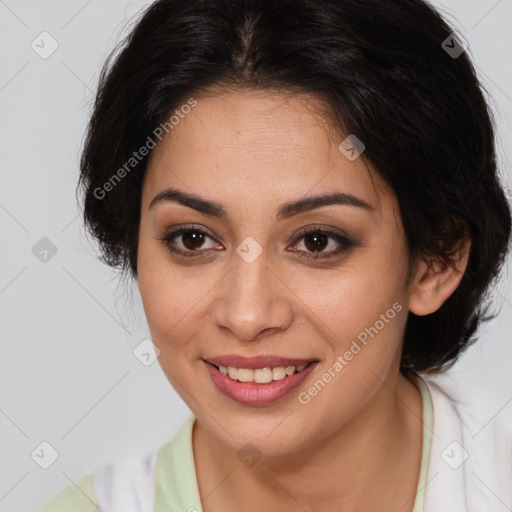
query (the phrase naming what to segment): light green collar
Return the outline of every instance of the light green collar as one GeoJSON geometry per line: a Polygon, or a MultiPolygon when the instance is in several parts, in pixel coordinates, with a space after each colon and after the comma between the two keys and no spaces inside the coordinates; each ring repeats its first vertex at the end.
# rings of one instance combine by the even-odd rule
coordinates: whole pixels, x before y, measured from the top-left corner
{"type": "Polygon", "coordinates": [[[155,491],[154,512],[202,512],[200,496],[199,492],[192,448],[192,434],[195,416],[191,414],[174,438],[160,449],[155,470],[155,491]]]}
{"type": "Polygon", "coordinates": [[[434,423],[432,399],[427,385],[421,377],[415,375],[414,383],[415,382],[422,396],[423,410],[423,434],[422,449],[421,464],[416,497],[414,504],[413,512],[424,512],[425,491],[427,484],[427,478],[432,440],[434,423]]]}

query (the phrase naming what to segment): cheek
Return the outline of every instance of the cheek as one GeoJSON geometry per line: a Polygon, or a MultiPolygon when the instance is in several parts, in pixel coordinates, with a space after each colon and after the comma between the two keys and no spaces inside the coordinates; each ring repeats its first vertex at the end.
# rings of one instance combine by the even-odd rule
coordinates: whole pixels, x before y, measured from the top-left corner
{"type": "Polygon", "coordinates": [[[175,345],[186,341],[187,333],[198,323],[193,321],[194,307],[201,298],[200,290],[195,290],[192,285],[169,273],[169,269],[162,271],[155,268],[140,274],[139,285],[147,321],[156,344],[163,344],[171,343],[175,345]]]}
{"type": "Polygon", "coordinates": [[[359,265],[332,273],[303,274],[300,279],[295,279],[297,294],[305,306],[304,313],[310,317],[312,322],[319,327],[335,349],[343,349],[346,344],[376,323],[382,332],[391,330],[390,326],[399,330],[396,324],[397,309],[403,309],[405,299],[401,274],[385,265],[380,265],[374,261],[366,261],[359,265]],[[402,307],[393,308],[394,303],[399,303],[402,307]],[[382,321],[386,327],[382,329],[382,321]]]}
{"type": "Polygon", "coordinates": [[[147,322],[151,332],[153,341],[163,352],[171,343],[174,348],[178,348],[179,343],[185,344],[187,338],[186,334],[193,317],[194,305],[197,304],[204,292],[194,287],[195,280],[187,279],[185,275],[170,264],[161,248],[153,246],[149,241],[141,240],[138,253],[138,285],[147,322]]]}

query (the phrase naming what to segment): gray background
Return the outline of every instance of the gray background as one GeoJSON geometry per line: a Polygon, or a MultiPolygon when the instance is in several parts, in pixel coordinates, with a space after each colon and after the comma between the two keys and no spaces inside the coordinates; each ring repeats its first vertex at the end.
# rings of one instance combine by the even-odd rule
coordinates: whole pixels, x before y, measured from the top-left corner
{"type": "MultiPolygon", "coordinates": [[[[171,439],[190,412],[165,379],[157,362],[145,367],[132,352],[149,333],[135,286],[120,282],[114,273],[98,261],[96,249],[85,236],[75,198],[79,150],[101,64],[122,35],[130,28],[130,20],[148,1],[70,1],[0,0],[0,95],[1,129],[0,222],[3,249],[0,270],[0,316],[2,356],[0,360],[0,511],[19,512],[34,509],[59,489],[80,479],[83,474],[128,454],[144,454],[171,439]],[[44,30],[59,43],[56,51],[44,60],[30,46],[44,30]],[[39,445],[46,440],[60,455],[48,469],[42,469],[31,457],[33,450],[40,454],[39,463],[47,462],[51,451],[39,445]],[[48,245],[45,236],[58,251],[43,263],[32,251],[36,244],[48,245]]],[[[500,163],[507,187],[512,184],[511,156],[512,72],[512,0],[452,0],[435,3],[464,34],[479,73],[491,95],[499,130],[500,163]]],[[[481,342],[468,351],[457,366],[440,379],[458,398],[473,403],[482,427],[497,419],[512,419],[512,346],[510,342],[512,297],[507,273],[493,293],[502,309],[500,316],[481,330],[481,342]]],[[[51,48],[47,38],[44,49],[51,48]]]]}

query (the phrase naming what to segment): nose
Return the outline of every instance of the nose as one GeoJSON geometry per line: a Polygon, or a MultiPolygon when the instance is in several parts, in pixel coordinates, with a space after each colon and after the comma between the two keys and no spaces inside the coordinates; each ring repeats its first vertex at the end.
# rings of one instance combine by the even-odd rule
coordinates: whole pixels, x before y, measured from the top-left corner
{"type": "Polygon", "coordinates": [[[235,255],[233,266],[226,276],[220,289],[220,293],[213,308],[213,317],[214,325],[242,341],[256,341],[265,336],[287,329],[293,321],[293,309],[290,299],[292,294],[286,285],[270,267],[266,258],[263,253],[254,261],[250,263],[235,255]]]}

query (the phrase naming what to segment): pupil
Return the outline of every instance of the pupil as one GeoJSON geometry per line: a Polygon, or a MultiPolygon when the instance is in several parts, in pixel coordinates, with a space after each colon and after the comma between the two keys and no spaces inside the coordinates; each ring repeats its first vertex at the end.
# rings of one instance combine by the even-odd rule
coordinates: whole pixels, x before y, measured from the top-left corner
{"type": "Polygon", "coordinates": [[[314,233],[316,234],[308,235],[305,239],[305,244],[308,249],[315,252],[317,251],[321,251],[326,247],[327,236],[319,233],[314,233]],[[308,243],[308,240],[314,240],[315,241],[311,244],[308,243]]]}
{"type": "Polygon", "coordinates": [[[190,231],[182,234],[183,243],[186,248],[190,250],[194,250],[200,247],[204,242],[204,234],[192,231],[190,231]],[[195,246],[198,245],[198,247],[195,246]]]}

